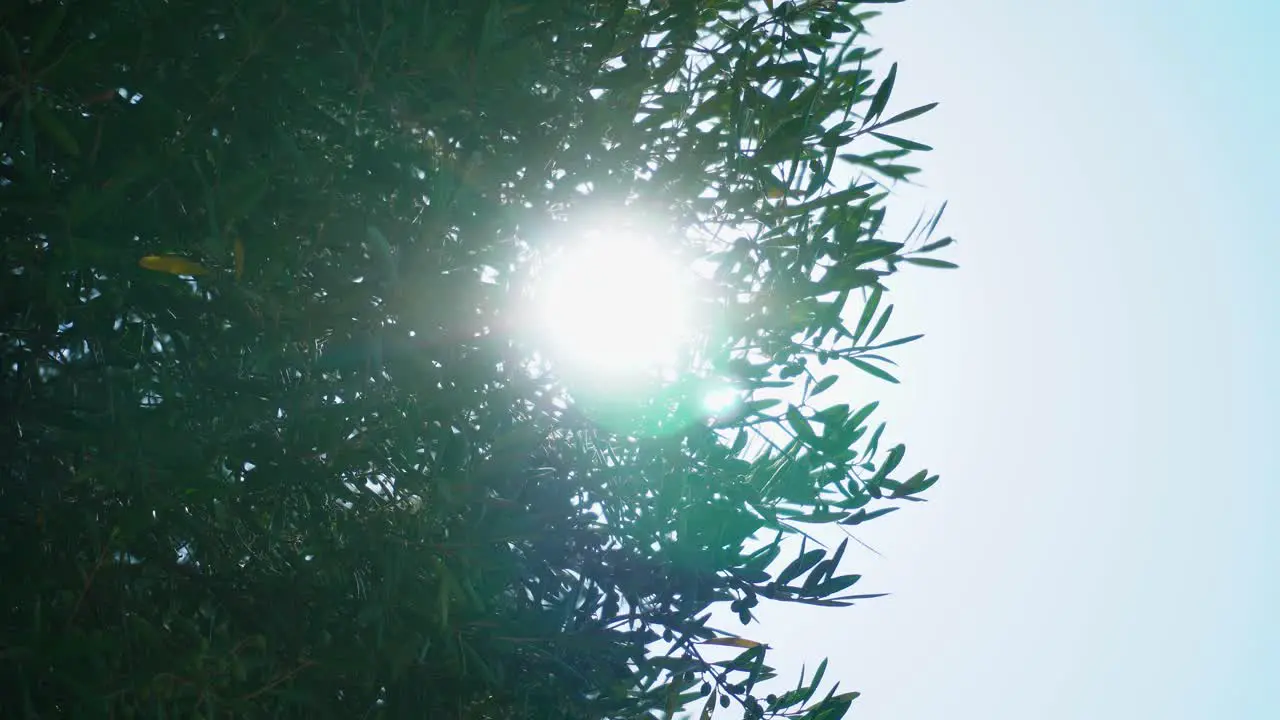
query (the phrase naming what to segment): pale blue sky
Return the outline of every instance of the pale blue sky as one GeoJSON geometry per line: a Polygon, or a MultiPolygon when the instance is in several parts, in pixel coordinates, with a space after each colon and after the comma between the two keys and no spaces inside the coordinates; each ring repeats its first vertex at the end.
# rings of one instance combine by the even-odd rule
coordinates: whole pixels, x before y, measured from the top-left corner
{"type": "Polygon", "coordinates": [[[867,385],[912,458],[944,476],[928,502],[871,524],[861,536],[887,556],[855,555],[865,590],[895,593],[852,610],[768,612],[762,638],[780,646],[770,658],[787,669],[828,654],[843,688],[864,691],[850,717],[890,720],[1280,719],[1280,516],[1280,464],[1273,409],[1280,400],[1280,292],[1274,276],[1280,254],[1280,139],[1280,2],[1081,0],[1069,4],[1018,0],[909,0],[875,21],[876,44],[901,65],[894,105],[902,109],[936,99],[943,104],[904,133],[938,148],[923,161],[925,189],[906,193],[890,209],[909,224],[922,204],[951,201],[941,229],[963,240],[947,257],[963,264],[961,272],[909,270],[892,285],[899,333],[926,331],[927,339],[898,353],[903,386],[867,385]]]}

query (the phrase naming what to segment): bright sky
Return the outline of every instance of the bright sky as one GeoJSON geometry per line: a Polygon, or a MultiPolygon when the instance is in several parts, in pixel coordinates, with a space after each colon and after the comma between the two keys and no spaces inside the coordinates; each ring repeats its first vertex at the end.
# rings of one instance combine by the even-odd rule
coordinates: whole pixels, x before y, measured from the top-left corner
{"type": "Polygon", "coordinates": [[[898,352],[903,386],[870,385],[912,460],[944,475],[930,501],[866,526],[859,536],[887,555],[854,554],[863,592],[890,591],[895,595],[841,611],[794,608],[766,614],[762,639],[782,646],[769,657],[789,678],[802,661],[831,656],[829,677],[863,693],[850,716],[875,720],[1256,719],[1280,717],[1280,520],[1280,465],[1273,410],[1280,401],[1280,284],[1273,279],[1280,258],[1279,141],[1280,3],[1269,0],[1081,0],[1067,4],[1016,0],[914,0],[886,8],[872,28],[888,59],[901,62],[894,106],[903,109],[937,99],[943,104],[904,133],[939,148],[924,160],[926,189],[907,194],[890,208],[908,225],[921,207],[951,201],[941,229],[963,240],[944,257],[962,263],[961,271],[908,270],[892,284],[897,333],[927,332],[925,339],[898,352]]]}

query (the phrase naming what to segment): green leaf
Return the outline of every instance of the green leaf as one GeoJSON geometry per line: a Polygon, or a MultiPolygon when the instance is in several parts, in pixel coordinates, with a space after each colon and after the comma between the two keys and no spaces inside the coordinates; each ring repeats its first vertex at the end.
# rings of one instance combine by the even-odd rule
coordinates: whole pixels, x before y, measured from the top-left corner
{"type": "Polygon", "coordinates": [[[889,305],[879,319],[867,339],[868,344],[873,343],[885,328],[893,312],[893,305],[889,305]]]}
{"type": "Polygon", "coordinates": [[[873,433],[872,437],[869,441],[867,450],[864,456],[864,459],[869,459],[874,457],[878,448],[878,444],[886,425],[886,424],[882,422],[873,433]]]}
{"type": "Polygon", "coordinates": [[[900,383],[897,379],[886,371],[867,362],[854,358],[849,358],[849,362],[858,368],[871,375],[895,384],[900,383]]]}
{"type": "Polygon", "coordinates": [[[779,574],[775,582],[780,586],[786,586],[816,565],[825,555],[825,551],[821,549],[813,549],[802,554],[786,566],[779,574]]]}
{"type": "MultiPolygon", "coordinates": [[[[910,343],[923,338],[924,334],[915,334],[876,345],[865,346],[857,349],[857,353],[866,353],[875,350],[880,350],[910,343]]],[[[863,357],[877,357],[879,356],[865,355],[863,357]]]]}
{"type": "Polygon", "coordinates": [[[719,695],[717,690],[713,690],[708,696],[700,715],[700,720],[711,720],[719,695]]]}
{"type": "Polygon", "coordinates": [[[891,448],[887,457],[877,470],[875,476],[868,481],[868,485],[876,486],[883,482],[892,471],[896,469],[905,455],[906,449],[904,445],[899,444],[891,448]]]}
{"type": "Polygon", "coordinates": [[[878,165],[878,171],[886,176],[896,180],[903,180],[912,175],[919,173],[920,169],[912,166],[898,165],[894,164],[878,165]]]}
{"type": "Polygon", "coordinates": [[[835,375],[831,375],[824,378],[815,384],[810,393],[811,396],[815,396],[825,391],[834,385],[839,377],[835,375]]]}
{"type": "Polygon", "coordinates": [[[877,132],[870,132],[875,137],[905,150],[920,151],[932,151],[933,147],[922,143],[898,137],[877,132]]]}
{"type": "Polygon", "coordinates": [[[780,161],[792,158],[801,147],[801,142],[805,136],[809,121],[807,117],[801,116],[793,118],[785,123],[772,133],[761,145],[753,156],[753,161],[760,166],[770,166],[780,161]]]}
{"type": "MultiPolygon", "coordinates": [[[[875,128],[881,128],[917,117],[926,113],[936,107],[939,104],[935,102],[909,110],[894,116],[889,119],[877,124],[875,128]]],[[[907,148],[910,149],[918,149],[916,148],[907,148]]]]}
{"type": "Polygon", "coordinates": [[[852,336],[851,342],[856,345],[869,325],[877,310],[883,293],[881,288],[877,287],[873,291],[866,303],[861,314],[852,336]]]}
{"type": "Polygon", "coordinates": [[[864,124],[870,123],[880,116],[889,101],[896,78],[898,65],[895,61],[891,67],[888,74],[873,97],[868,110],[865,116],[864,124]]]}
{"type": "Polygon", "coordinates": [[[932,258],[910,257],[904,259],[905,261],[912,264],[925,267],[943,269],[955,269],[959,267],[957,264],[932,258]]]}
{"type": "Polygon", "coordinates": [[[857,525],[865,522],[891,513],[900,509],[899,507],[885,507],[873,511],[859,510],[840,522],[843,525],[857,525]]]}
{"type": "Polygon", "coordinates": [[[814,587],[811,591],[812,596],[819,597],[828,597],[836,594],[850,587],[855,584],[861,579],[862,575],[852,574],[833,578],[814,587]]]}
{"type": "Polygon", "coordinates": [[[847,513],[838,511],[815,511],[802,516],[791,518],[795,522],[799,522],[809,524],[826,524],[838,521],[846,517],[847,513]]]}
{"type": "Polygon", "coordinates": [[[856,243],[852,251],[845,256],[844,261],[859,265],[876,261],[892,255],[904,247],[902,243],[870,239],[856,243]]]}
{"type": "Polygon", "coordinates": [[[781,550],[781,545],[775,542],[757,551],[748,557],[743,566],[748,569],[763,569],[769,566],[778,556],[781,550]]]}
{"type": "Polygon", "coordinates": [[[929,476],[926,470],[921,470],[893,491],[890,497],[897,498],[906,498],[921,493],[933,486],[939,479],[938,475],[929,476]]]}
{"type": "Polygon", "coordinates": [[[863,185],[848,188],[813,199],[787,208],[786,213],[790,215],[806,214],[818,209],[845,205],[851,201],[867,197],[867,186],[863,185]]]}
{"type": "Polygon", "coordinates": [[[764,410],[782,402],[777,398],[764,398],[748,402],[745,406],[749,414],[757,414],[764,410]]]}
{"type": "Polygon", "coordinates": [[[948,246],[954,243],[954,238],[950,237],[945,237],[945,238],[929,243],[921,247],[917,252],[925,253],[937,250],[948,246]]]}
{"type": "Polygon", "coordinates": [[[817,436],[808,420],[804,417],[799,409],[794,405],[789,405],[786,413],[786,417],[788,424],[796,434],[797,436],[808,444],[814,444],[817,440],[817,436]]]}
{"type": "Polygon", "coordinates": [[[838,265],[827,269],[819,282],[822,292],[841,292],[869,286],[874,287],[879,284],[880,273],[875,271],[854,269],[847,265],[838,265]]]}
{"type": "Polygon", "coordinates": [[[947,207],[947,202],[944,201],[937,211],[931,219],[924,233],[926,239],[932,236],[936,229],[947,207]]]}
{"type": "Polygon", "coordinates": [[[878,407],[878,401],[874,401],[865,405],[853,414],[846,423],[846,427],[852,429],[860,427],[866,420],[878,407]]]}

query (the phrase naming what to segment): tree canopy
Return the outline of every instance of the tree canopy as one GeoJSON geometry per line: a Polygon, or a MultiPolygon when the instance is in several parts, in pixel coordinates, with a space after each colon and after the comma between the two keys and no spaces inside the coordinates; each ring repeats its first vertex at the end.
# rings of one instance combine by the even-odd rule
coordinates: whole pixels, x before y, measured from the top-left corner
{"type": "MultiPolygon", "coordinates": [[[[745,717],[841,718],[857,693],[823,686],[824,665],[787,694],[762,694],[757,685],[776,675],[747,629],[715,627],[712,610],[723,607],[748,625],[761,601],[844,607],[863,597],[841,565],[846,546],[790,545],[808,527],[859,525],[919,497],[938,477],[905,470],[903,445],[890,446],[871,404],[827,401],[841,366],[895,383],[884,350],[917,338],[890,335],[887,279],[906,264],[938,268],[935,213],[902,241],[882,237],[889,186],[917,172],[905,159],[929,147],[898,135],[903,123],[933,107],[899,108],[892,97],[896,65],[877,81],[865,39],[879,2],[702,0],[132,0],[16,0],[0,9],[0,403],[0,715],[6,717],[631,718],[712,713],[736,703],[745,717]],[[694,318],[673,362],[620,381],[563,355],[529,313],[559,255],[585,233],[610,237],[645,233],[689,271],[694,318]]],[[[594,331],[619,343],[629,319],[591,316],[594,331]]]]}

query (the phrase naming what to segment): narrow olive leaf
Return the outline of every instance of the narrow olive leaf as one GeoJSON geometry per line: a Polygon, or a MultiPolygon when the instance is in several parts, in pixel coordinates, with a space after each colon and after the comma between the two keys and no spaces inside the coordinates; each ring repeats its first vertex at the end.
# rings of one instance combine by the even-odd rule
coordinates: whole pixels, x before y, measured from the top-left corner
{"type": "Polygon", "coordinates": [[[847,518],[839,523],[843,525],[857,525],[882,516],[886,515],[901,508],[898,507],[887,507],[871,511],[863,509],[852,514],[847,518]]]}
{"type": "Polygon", "coordinates": [[[234,257],[235,277],[237,281],[241,280],[244,271],[245,257],[244,245],[242,239],[236,238],[233,245],[234,257]]]}
{"type": "Polygon", "coordinates": [[[750,671],[756,663],[762,660],[766,649],[765,645],[758,645],[739,654],[730,661],[715,664],[730,670],[746,671],[750,671]]]}
{"type": "Polygon", "coordinates": [[[865,421],[875,410],[878,406],[878,401],[874,401],[862,407],[850,417],[845,426],[851,429],[860,427],[865,421]]]}
{"type": "Polygon", "coordinates": [[[877,132],[870,132],[874,137],[903,149],[915,151],[921,151],[925,152],[932,151],[933,147],[928,145],[907,139],[877,132]]]}
{"type": "Polygon", "coordinates": [[[815,396],[825,391],[834,385],[838,378],[835,374],[824,378],[814,385],[810,393],[811,396],[815,396]]]}
{"type": "Polygon", "coordinates": [[[848,262],[858,265],[869,263],[892,255],[903,248],[903,243],[879,240],[865,240],[855,244],[852,250],[844,259],[848,262]]]}
{"type": "Polygon", "coordinates": [[[856,345],[869,325],[877,310],[883,294],[881,288],[877,287],[873,291],[866,303],[854,331],[852,338],[852,342],[856,345]]]}
{"type": "Polygon", "coordinates": [[[926,470],[922,470],[903,483],[901,486],[894,491],[891,497],[896,498],[904,498],[921,493],[933,486],[939,479],[938,475],[928,476],[926,470]]]}
{"type": "Polygon", "coordinates": [[[841,520],[846,516],[846,513],[838,511],[816,511],[800,517],[792,518],[794,522],[813,524],[827,524],[841,520]]]}
{"type": "Polygon", "coordinates": [[[885,363],[896,367],[897,363],[891,359],[886,357],[869,353],[867,348],[862,348],[856,356],[865,360],[873,360],[885,363]]]}
{"type": "Polygon", "coordinates": [[[905,261],[912,264],[925,267],[943,269],[955,269],[959,267],[957,264],[933,258],[907,257],[905,261]]]}
{"type": "Polygon", "coordinates": [[[864,124],[872,122],[879,117],[887,105],[896,79],[897,69],[897,64],[895,61],[892,65],[885,79],[881,84],[876,93],[873,97],[869,108],[864,120],[864,124]]]}
{"type": "Polygon", "coordinates": [[[817,585],[812,590],[813,594],[819,597],[828,597],[849,588],[860,580],[862,576],[854,574],[832,578],[832,579],[817,585]]]}
{"type": "Polygon", "coordinates": [[[139,265],[145,269],[181,276],[193,276],[206,274],[208,271],[203,265],[185,258],[174,256],[145,256],[139,260],[139,265]]]}
{"type": "Polygon", "coordinates": [[[807,443],[816,442],[817,436],[808,420],[804,417],[796,406],[790,405],[786,412],[786,418],[788,423],[797,436],[798,436],[807,443]]]}
{"type": "Polygon", "coordinates": [[[699,644],[703,645],[724,646],[748,649],[757,647],[762,645],[762,643],[744,638],[734,637],[722,637],[703,641],[699,644]]]}
{"type": "Polygon", "coordinates": [[[864,361],[854,358],[849,358],[849,362],[860,369],[869,374],[897,385],[899,382],[896,378],[884,370],[864,361]]]}
{"type": "MultiPolygon", "coordinates": [[[[832,573],[837,569],[847,547],[849,538],[845,538],[838,547],[836,551],[830,559],[832,573]]],[[[828,573],[827,579],[830,579],[830,573],[828,573]]]]}
{"type": "MultiPolygon", "coordinates": [[[[910,343],[923,338],[924,334],[916,334],[876,345],[859,348],[859,352],[869,352],[875,350],[880,350],[910,343]]],[[[865,357],[878,357],[876,356],[866,355],[865,357]]]]}
{"type": "Polygon", "coordinates": [[[891,447],[887,457],[884,460],[884,464],[880,466],[876,474],[876,478],[880,480],[887,478],[889,474],[899,466],[906,455],[906,446],[900,444],[891,447]]]}
{"type": "Polygon", "coordinates": [[[947,202],[944,201],[932,218],[925,233],[925,238],[927,239],[931,237],[942,217],[947,207],[947,202]]]}
{"type": "Polygon", "coordinates": [[[906,449],[904,445],[899,444],[891,448],[887,457],[878,469],[874,477],[867,482],[870,484],[878,484],[884,482],[889,474],[898,467],[905,455],[906,449]]]}
{"type": "Polygon", "coordinates": [[[902,165],[882,165],[877,168],[880,173],[893,179],[898,180],[903,180],[912,175],[919,173],[920,169],[915,167],[902,165]]]}
{"type": "Polygon", "coordinates": [[[882,122],[878,123],[873,127],[882,128],[917,117],[926,113],[935,108],[939,104],[934,102],[900,113],[882,122]]]}
{"type": "Polygon", "coordinates": [[[830,559],[821,562],[811,571],[803,584],[801,589],[803,593],[812,594],[814,589],[827,580],[834,571],[835,567],[830,559]]]}
{"type": "Polygon", "coordinates": [[[948,246],[955,242],[954,238],[949,236],[942,239],[927,244],[919,248],[916,252],[923,253],[931,252],[948,246]]]}
{"type": "Polygon", "coordinates": [[[869,442],[867,450],[864,456],[864,460],[869,459],[875,455],[878,448],[878,445],[887,423],[882,422],[873,433],[873,434],[869,442]]]}
{"type": "Polygon", "coordinates": [[[866,198],[868,194],[866,185],[861,185],[834,192],[787,208],[786,213],[790,215],[806,214],[816,209],[827,207],[833,207],[847,204],[851,201],[866,198]]]}
{"type": "Polygon", "coordinates": [[[781,402],[779,398],[765,398],[763,399],[755,400],[749,403],[745,406],[749,414],[759,413],[763,410],[778,404],[781,402]]]}
{"type": "Polygon", "coordinates": [[[888,597],[891,593],[873,593],[871,594],[863,594],[847,595],[831,599],[837,601],[844,601],[859,600],[874,599],[884,597],[888,597]]]}
{"type": "MultiPolygon", "coordinates": [[[[827,718],[842,718],[847,712],[853,701],[860,697],[861,693],[856,691],[851,691],[829,698],[822,717],[827,718]]],[[[885,2],[892,2],[896,0],[885,0],[885,2]]]]}
{"type": "Polygon", "coordinates": [[[879,283],[880,273],[873,270],[862,270],[852,269],[847,265],[838,265],[828,269],[819,282],[823,292],[839,292],[856,289],[862,287],[876,287],[879,283]]]}
{"type": "Polygon", "coordinates": [[[825,555],[825,551],[821,549],[814,549],[804,553],[794,560],[780,572],[776,579],[777,586],[785,586],[817,564],[825,555]]]}
{"type": "Polygon", "coordinates": [[[872,344],[885,328],[892,314],[894,306],[890,304],[880,317],[867,340],[868,344],[872,344]]]}
{"type": "Polygon", "coordinates": [[[718,690],[713,690],[709,695],[700,715],[700,720],[709,720],[712,718],[718,698],[718,690]]]}

